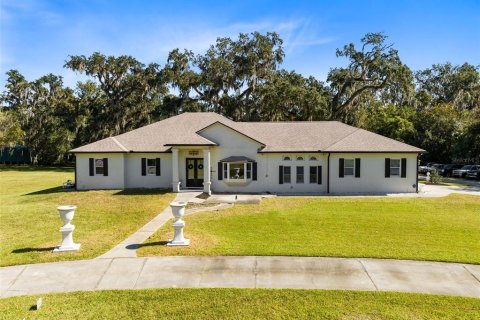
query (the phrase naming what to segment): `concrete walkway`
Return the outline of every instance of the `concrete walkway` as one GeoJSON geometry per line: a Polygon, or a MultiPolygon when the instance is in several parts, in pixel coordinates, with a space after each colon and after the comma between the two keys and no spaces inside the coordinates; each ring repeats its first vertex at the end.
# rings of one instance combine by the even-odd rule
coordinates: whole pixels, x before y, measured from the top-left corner
{"type": "MultiPolygon", "coordinates": [[[[164,224],[173,217],[170,205],[154,218],[133,234],[109,251],[97,258],[98,259],[106,259],[119,258],[136,257],[136,249],[154,233],[164,224]]],[[[188,202],[202,193],[203,192],[184,192],[180,193],[177,193],[174,201],[188,202]]]]}
{"type": "Polygon", "coordinates": [[[217,287],[242,288],[290,288],[364,290],[375,291],[395,291],[467,296],[480,298],[480,265],[474,265],[451,263],[372,259],[304,257],[290,257],[246,256],[244,257],[158,257],[99,259],[15,266],[0,268],[0,297],[86,290],[162,288],[194,288],[217,287]]]}

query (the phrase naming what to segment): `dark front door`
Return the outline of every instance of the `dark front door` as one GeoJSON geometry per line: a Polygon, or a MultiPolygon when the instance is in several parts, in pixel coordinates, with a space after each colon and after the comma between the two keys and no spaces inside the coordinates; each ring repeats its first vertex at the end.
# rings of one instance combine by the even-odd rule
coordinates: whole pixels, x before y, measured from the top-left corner
{"type": "Polygon", "coordinates": [[[204,177],[204,172],[203,159],[199,158],[186,158],[186,180],[187,188],[199,188],[203,187],[204,177]]]}

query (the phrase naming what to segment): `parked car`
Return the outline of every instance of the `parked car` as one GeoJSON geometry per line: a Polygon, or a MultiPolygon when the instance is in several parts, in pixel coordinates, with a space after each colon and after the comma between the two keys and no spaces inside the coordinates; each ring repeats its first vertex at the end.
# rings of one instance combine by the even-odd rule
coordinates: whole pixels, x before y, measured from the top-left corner
{"type": "Polygon", "coordinates": [[[466,177],[467,174],[470,169],[471,171],[472,165],[464,165],[463,167],[459,169],[453,170],[452,175],[454,177],[462,177],[462,178],[466,177]]]}
{"type": "Polygon", "coordinates": [[[453,172],[453,170],[455,170],[459,169],[463,167],[463,165],[455,164],[446,164],[439,170],[439,174],[445,177],[451,177],[453,172]]]}
{"type": "Polygon", "coordinates": [[[473,165],[471,169],[468,172],[466,176],[468,178],[473,178],[480,179],[480,165],[473,165]]]}
{"type": "Polygon", "coordinates": [[[438,172],[443,168],[444,164],[434,164],[430,166],[430,170],[429,172],[433,171],[437,171],[438,172]]]}
{"type": "Polygon", "coordinates": [[[428,166],[419,166],[418,169],[418,173],[425,174],[428,172],[428,166]]]}

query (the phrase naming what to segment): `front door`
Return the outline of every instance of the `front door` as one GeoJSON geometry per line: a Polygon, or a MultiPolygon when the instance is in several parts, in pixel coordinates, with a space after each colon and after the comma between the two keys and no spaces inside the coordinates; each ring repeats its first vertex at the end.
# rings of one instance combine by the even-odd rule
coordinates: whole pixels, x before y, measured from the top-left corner
{"type": "Polygon", "coordinates": [[[204,173],[203,158],[186,158],[186,184],[187,188],[202,188],[204,180],[204,173]]]}

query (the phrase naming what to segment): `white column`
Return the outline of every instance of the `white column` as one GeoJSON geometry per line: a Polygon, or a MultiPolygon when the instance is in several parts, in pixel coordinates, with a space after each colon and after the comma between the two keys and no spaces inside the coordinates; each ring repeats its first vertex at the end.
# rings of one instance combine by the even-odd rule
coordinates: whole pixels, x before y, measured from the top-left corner
{"type": "Polygon", "coordinates": [[[203,150],[204,174],[204,184],[203,191],[209,195],[211,195],[211,171],[210,154],[210,150],[207,148],[203,150]]]}
{"type": "Polygon", "coordinates": [[[179,170],[179,150],[175,148],[172,148],[172,186],[173,192],[179,192],[180,190],[179,170]]]}

